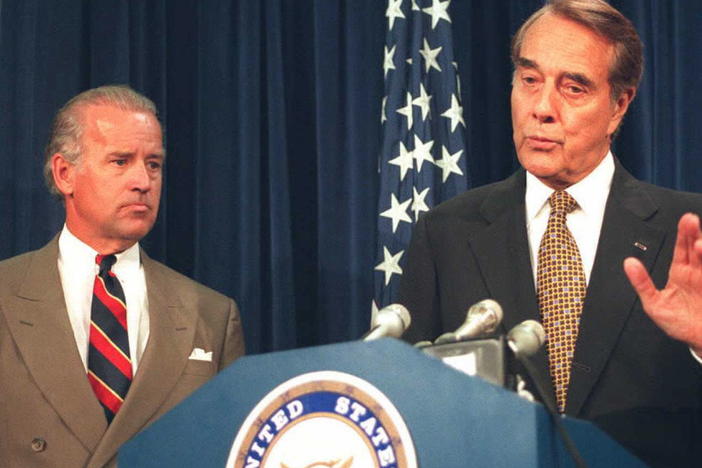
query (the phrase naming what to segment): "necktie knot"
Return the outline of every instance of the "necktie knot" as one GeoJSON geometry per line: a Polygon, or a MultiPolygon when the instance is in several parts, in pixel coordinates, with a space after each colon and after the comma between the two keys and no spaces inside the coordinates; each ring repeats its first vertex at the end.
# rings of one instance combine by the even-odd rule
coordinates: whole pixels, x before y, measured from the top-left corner
{"type": "Polygon", "coordinates": [[[577,206],[577,202],[568,192],[564,191],[556,191],[551,194],[549,201],[552,211],[557,214],[567,214],[572,212],[577,206]]]}
{"type": "Polygon", "coordinates": [[[99,272],[100,276],[104,276],[108,272],[110,271],[112,267],[116,262],[116,255],[105,255],[97,254],[96,257],[96,264],[99,265],[99,272]]]}

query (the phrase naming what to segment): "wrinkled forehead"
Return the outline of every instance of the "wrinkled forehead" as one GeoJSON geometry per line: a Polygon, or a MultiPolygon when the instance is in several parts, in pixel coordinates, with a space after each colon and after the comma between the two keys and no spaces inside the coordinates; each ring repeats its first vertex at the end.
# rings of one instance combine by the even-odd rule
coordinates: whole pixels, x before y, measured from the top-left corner
{"type": "Polygon", "coordinates": [[[546,67],[552,67],[561,68],[561,72],[593,77],[591,78],[608,80],[611,68],[615,58],[615,47],[609,40],[590,28],[571,19],[551,13],[547,13],[537,19],[525,32],[522,44],[515,59],[515,66],[527,66],[531,68],[546,67]]]}

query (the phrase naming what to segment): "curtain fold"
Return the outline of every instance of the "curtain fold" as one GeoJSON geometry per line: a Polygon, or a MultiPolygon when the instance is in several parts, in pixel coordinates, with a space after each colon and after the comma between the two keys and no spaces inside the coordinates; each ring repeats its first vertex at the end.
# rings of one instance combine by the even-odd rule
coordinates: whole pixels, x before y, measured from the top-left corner
{"type": "Polygon", "coordinates": [[[332,2],[316,0],[314,4],[315,36],[315,98],[317,161],[317,325],[316,334],[324,343],[358,338],[369,325],[371,301],[373,293],[372,272],[374,264],[375,226],[370,224],[377,206],[377,163],[380,147],[380,114],[383,89],[381,64],[384,39],[384,6],[372,0],[353,2],[332,2]]]}
{"type": "MultiPolygon", "coordinates": [[[[0,213],[4,228],[0,230],[0,259],[38,248],[55,234],[63,221],[62,205],[49,197],[42,180],[43,151],[53,113],[70,97],[87,88],[109,83],[127,83],[156,101],[166,133],[167,160],[161,213],[153,232],[142,242],[152,257],[236,299],[241,308],[249,351],[254,353],[356,339],[367,329],[373,292],[380,141],[386,3],[376,0],[268,0],[146,1],[0,0],[0,213]]],[[[657,184],[690,191],[702,191],[702,97],[694,83],[702,73],[702,2],[688,1],[619,0],[611,2],[633,20],[646,44],[645,78],[615,144],[615,153],[633,174],[657,184]]],[[[473,187],[505,178],[518,166],[512,144],[509,104],[511,73],[509,43],[513,32],[541,4],[541,0],[464,0],[451,2],[454,49],[461,81],[473,187]]]]}

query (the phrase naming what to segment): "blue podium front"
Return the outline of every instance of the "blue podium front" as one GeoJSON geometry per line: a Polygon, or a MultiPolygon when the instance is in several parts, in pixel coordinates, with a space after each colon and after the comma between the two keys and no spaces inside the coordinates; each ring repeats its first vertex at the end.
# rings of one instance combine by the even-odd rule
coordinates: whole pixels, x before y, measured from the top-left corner
{"type": "MultiPolygon", "coordinates": [[[[163,417],[123,446],[117,459],[120,467],[139,468],[186,467],[305,468],[311,459],[319,466],[351,468],[378,466],[383,468],[518,467],[564,467],[573,466],[543,406],[526,401],[515,394],[476,378],[468,377],[402,342],[390,338],[372,342],[353,342],[244,357],[237,361],[163,417]],[[377,455],[373,460],[341,455],[332,461],[329,452],[334,450],[335,431],[366,434],[368,448],[377,455]],[[288,463],[284,458],[271,456],[273,446],[285,434],[299,446],[306,443],[304,452],[321,451],[319,457],[288,463]],[[313,411],[324,412],[326,424],[317,434],[302,431],[290,421],[308,421],[314,417],[313,411]],[[387,427],[402,426],[394,423],[398,416],[405,424],[392,434],[387,427]],[[395,419],[383,419],[382,414],[395,415],[395,419]],[[358,427],[346,431],[349,421],[358,427]]],[[[645,466],[589,422],[565,418],[564,423],[589,467],[641,467],[645,466]]]]}

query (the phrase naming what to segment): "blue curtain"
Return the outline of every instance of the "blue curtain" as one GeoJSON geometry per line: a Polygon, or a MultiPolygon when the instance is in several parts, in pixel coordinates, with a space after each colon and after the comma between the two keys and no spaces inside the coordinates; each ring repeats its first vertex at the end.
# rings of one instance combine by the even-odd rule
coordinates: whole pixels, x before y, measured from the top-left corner
{"type": "MultiPolygon", "coordinates": [[[[355,339],[367,328],[373,291],[378,185],[377,160],[379,151],[386,5],[379,0],[262,0],[148,1],[2,0],[0,4],[0,228],[0,259],[43,246],[60,228],[64,210],[46,193],[41,176],[42,152],[52,115],[68,98],[84,89],[108,83],[127,83],[156,101],[166,131],[167,161],[162,208],[156,227],[143,243],[152,256],[239,301],[250,353],[355,339]]],[[[639,177],[661,185],[692,191],[702,191],[702,96],[695,83],[702,74],[702,1],[621,0],[612,2],[636,23],[646,45],[646,74],[614,149],[616,154],[639,177]]],[[[509,107],[509,40],[520,23],[542,3],[536,0],[453,0],[451,7],[455,51],[461,74],[463,101],[470,153],[469,167],[473,186],[505,178],[518,166],[512,146],[509,107]]]]}

